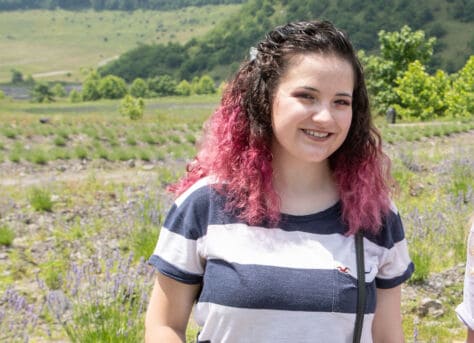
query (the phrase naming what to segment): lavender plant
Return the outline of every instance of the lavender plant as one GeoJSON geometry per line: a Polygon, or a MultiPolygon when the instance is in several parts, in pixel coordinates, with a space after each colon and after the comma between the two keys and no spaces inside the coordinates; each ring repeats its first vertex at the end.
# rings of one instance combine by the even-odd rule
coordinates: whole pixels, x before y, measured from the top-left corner
{"type": "Polygon", "coordinates": [[[25,297],[12,287],[8,287],[0,298],[0,342],[9,342],[13,343],[20,342],[25,343],[29,342],[30,335],[35,329],[38,323],[39,317],[43,310],[44,305],[44,301],[38,305],[33,304],[28,302],[27,298],[25,297]]]}
{"type": "Polygon", "coordinates": [[[111,257],[102,262],[97,256],[87,263],[80,265],[73,263],[66,277],[64,288],[68,293],[53,291],[48,294],[48,307],[50,311],[63,328],[71,342],[89,343],[104,342],[118,343],[123,342],[143,342],[144,322],[144,315],[151,283],[154,273],[151,267],[147,265],[143,257],[137,265],[132,265],[133,253],[124,259],[116,250],[111,257]]]}

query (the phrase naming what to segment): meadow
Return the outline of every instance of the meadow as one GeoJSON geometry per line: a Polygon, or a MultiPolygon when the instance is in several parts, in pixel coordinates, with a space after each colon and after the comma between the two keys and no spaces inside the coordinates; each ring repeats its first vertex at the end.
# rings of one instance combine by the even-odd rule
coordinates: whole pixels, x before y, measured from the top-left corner
{"type": "MultiPolygon", "coordinates": [[[[138,342],[143,340],[143,315],[153,280],[153,272],[145,262],[154,248],[164,216],[173,198],[164,189],[183,173],[185,164],[194,155],[204,121],[218,104],[218,96],[171,97],[147,100],[144,117],[136,122],[118,114],[118,101],[103,101],[72,104],[60,101],[46,105],[3,99],[0,103],[0,342],[138,342]]],[[[461,299],[463,266],[468,215],[474,211],[474,121],[448,121],[420,124],[387,124],[382,117],[375,120],[382,133],[386,151],[392,159],[393,174],[399,185],[394,200],[403,218],[412,258],[416,265],[416,273],[403,290],[404,327],[407,342],[449,342],[463,339],[464,329],[454,315],[454,308],[461,299]],[[426,296],[439,301],[444,311],[421,313],[420,306],[426,296]],[[443,282],[440,287],[432,287],[433,281],[454,271],[459,277],[456,282],[443,282]]],[[[188,334],[190,342],[197,329],[191,322],[188,334]]]]}
{"type": "Polygon", "coordinates": [[[238,12],[240,5],[212,5],[214,6],[190,7],[172,11],[135,11],[131,12],[113,11],[88,11],[40,10],[0,12],[0,46],[2,53],[0,65],[0,82],[9,82],[11,78],[11,68],[18,70],[25,76],[32,75],[35,79],[74,82],[84,79],[81,69],[96,68],[125,52],[141,44],[176,42],[184,43],[194,37],[200,37],[221,21],[238,12]]]}

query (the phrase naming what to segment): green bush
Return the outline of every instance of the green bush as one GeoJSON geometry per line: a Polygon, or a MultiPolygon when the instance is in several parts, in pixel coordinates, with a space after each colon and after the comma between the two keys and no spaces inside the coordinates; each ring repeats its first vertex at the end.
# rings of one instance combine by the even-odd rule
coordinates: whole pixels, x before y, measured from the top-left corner
{"type": "Polygon", "coordinates": [[[128,116],[130,119],[135,120],[139,119],[143,117],[144,109],[144,102],[142,98],[135,98],[131,95],[127,95],[120,103],[119,112],[123,115],[128,116]]]}
{"type": "Polygon", "coordinates": [[[122,78],[112,75],[108,75],[98,81],[98,91],[101,98],[108,99],[120,99],[124,97],[127,93],[127,87],[125,82],[122,78]]]}
{"type": "Polygon", "coordinates": [[[54,95],[55,96],[61,98],[65,97],[66,96],[66,92],[64,86],[60,83],[56,83],[52,88],[51,90],[54,95]]]}
{"type": "Polygon", "coordinates": [[[69,101],[72,103],[77,103],[82,101],[82,97],[80,92],[75,89],[72,89],[69,95],[69,101]]]}
{"type": "Polygon", "coordinates": [[[81,146],[76,146],[75,149],[75,156],[79,159],[87,159],[88,157],[88,151],[85,147],[81,146]]]}
{"type": "Polygon", "coordinates": [[[40,274],[46,285],[50,290],[56,290],[61,288],[63,284],[64,280],[63,281],[64,275],[64,271],[66,268],[64,261],[51,261],[44,264],[40,267],[41,271],[40,274]]]}
{"type": "Polygon", "coordinates": [[[54,100],[54,94],[52,90],[50,89],[48,84],[43,82],[37,82],[33,88],[32,95],[34,101],[41,103],[46,103],[53,102],[54,100]]]}
{"type": "Polygon", "coordinates": [[[415,267],[415,270],[412,276],[409,280],[410,283],[421,283],[425,281],[428,277],[430,272],[431,260],[431,256],[428,252],[418,251],[412,251],[410,255],[415,267]]]}
{"type": "Polygon", "coordinates": [[[53,207],[53,203],[50,192],[48,190],[40,188],[35,187],[31,189],[29,196],[30,205],[37,211],[42,212],[51,212],[53,207]]]}
{"type": "Polygon", "coordinates": [[[184,96],[188,96],[191,95],[192,89],[191,85],[188,81],[184,80],[182,80],[176,87],[176,91],[178,95],[184,96]]]}
{"type": "Polygon", "coordinates": [[[159,76],[149,80],[148,84],[148,88],[152,95],[157,96],[166,96],[173,95],[177,94],[176,90],[177,84],[176,80],[174,80],[171,76],[167,75],[162,75],[164,76],[159,76]]]}
{"type": "Polygon", "coordinates": [[[99,74],[95,71],[91,71],[84,81],[82,91],[82,99],[85,101],[94,101],[100,99],[101,95],[99,89],[99,84],[100,78],[99,74]]]}
{"type": "Polygon", "coordinates": [[[11,246],[12,243],[15,237],[13,230],[12,230],[7,226],[0,226],[0,245],[7,246],[11,246]]]}
{"type": "Polygon", "coordinates": [[[474,114],[474,55],[472,55],[454,79],[452,88],[446,93],[447,111],[448,115],[455,118],[458,117],[471,118],[474,114]]]}
{"type": "Polygon", "coordinates": [[[55,137],[53,143],[54,141],[54,145],[59,146],[61,147],[66,146],[67,142],[66,140],[63,136],[59,136],[59,135],[55,137]]]}
{"type": "Polygon", "coordinates": [[[446,90],[449,86],[449,81],[447,76],[444,72],[439,70],[434,76],[430,76],[425,70],[424,66],[419,61],[415,61],[409,65],[407,71],[400,77],[396,81],[397,87],[394,89],[399,98],[399,104],[393,104],[394,107],[402,119],[409,120],[417,119],[422,121],[431,120],[444,115],[446,108],[444,98],[446,90]]]}
{"type": "Polygon", "coordinates": [[[136,78],[132,83],[130,87],[130,94],[135,97],[139,97],[143,98],[147,97],[148,93],[148,86],[146,82],[146,81],[141,78],[136,78]]]}
{"type": "Polygon", "coordinates": [[[40,149],[33,149],[27,153],[26,159],[31,162],[36,164],[43,165],[47,164],[49,157],[44,150],[40,149]]]}

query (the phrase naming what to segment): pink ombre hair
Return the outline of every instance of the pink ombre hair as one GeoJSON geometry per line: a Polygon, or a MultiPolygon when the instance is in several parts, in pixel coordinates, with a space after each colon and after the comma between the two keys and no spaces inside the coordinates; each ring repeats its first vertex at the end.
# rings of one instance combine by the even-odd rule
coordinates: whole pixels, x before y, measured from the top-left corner
{"type": "Polygon", "coordinates": [[[367,92],[361,65],[347,36],[327,21],[292,23],[274,28],[257,47],[258,54],[254,59],[244,62],[224,92],[220,106],[207,123],[203,141],[195,160],[187,166],[187,175],[170,189],[177,194],[181,194],[200,178],[210,175],[217,179],[216,188],[226,194],[227,201],[226,210],[235,212],[250,225],[256,225],[265,221],[276,225],[280,217],[280,200],[272,185],[272,158],[270,147],[272,138],[271,117],[272,98],[281,77],[289,67],[293,56],[310,53],[332,54],[350,62],[354,69],[355,81],[353,96],[353,117],[348,136],[343,144],[329,159],[331,168],[339,190],[342,207],[342,219],[348,226],[347,234],[353,234],[360,230],[366,230],[376,234],[381,229],[383,218],[390,210],[390,161],[381,148],[381,137],[372,123],[367,92]]]}

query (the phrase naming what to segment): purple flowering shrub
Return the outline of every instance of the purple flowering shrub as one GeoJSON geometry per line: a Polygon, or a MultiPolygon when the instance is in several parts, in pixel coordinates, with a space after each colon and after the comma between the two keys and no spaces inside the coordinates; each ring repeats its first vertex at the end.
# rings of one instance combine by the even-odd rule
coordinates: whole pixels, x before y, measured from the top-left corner
{"type": "Polygon", "coordinates": [[[154,272],[152,268],[142,258],[136,266],[132,264],[133,254],[123,259],[117,251],[103,263],[98,259],[92,259],[87,263],[80,265],[72,264],[70,269],[65,279],[64,291],[50,291],[47,296],[48,309],[64,329],[69,339],[73,342],[143,342],[144,324],[144,316],[154,272]]]}

